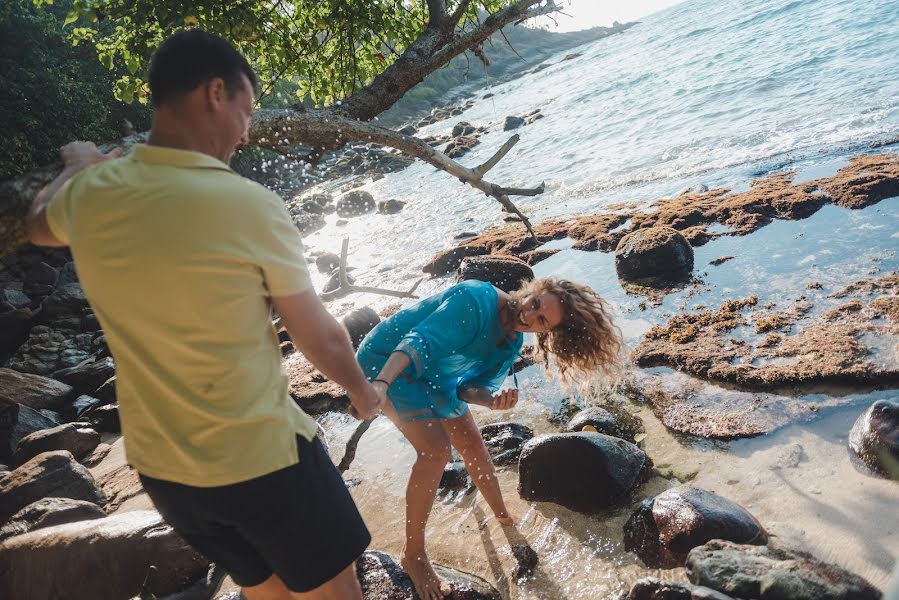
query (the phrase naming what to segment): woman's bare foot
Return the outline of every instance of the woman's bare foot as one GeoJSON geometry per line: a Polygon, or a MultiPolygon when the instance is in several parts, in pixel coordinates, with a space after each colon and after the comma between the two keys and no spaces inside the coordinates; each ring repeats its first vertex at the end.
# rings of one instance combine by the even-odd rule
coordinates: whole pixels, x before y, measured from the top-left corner
{"type": "Polygon", "coordinates": [[[514,516],[504,507],[503,509],[494,513],[495,517],[500,524],[504,526],[512,526],[516,525],[516,520],[514,516]]]}
{"type": "Polygon", "coordinates": [[[441,600],[451,593],[451,587],[436,574],[426,553],[410,553],[404,548],[400,558],[400,563],[410,577],[421,600],[441,600]]]}

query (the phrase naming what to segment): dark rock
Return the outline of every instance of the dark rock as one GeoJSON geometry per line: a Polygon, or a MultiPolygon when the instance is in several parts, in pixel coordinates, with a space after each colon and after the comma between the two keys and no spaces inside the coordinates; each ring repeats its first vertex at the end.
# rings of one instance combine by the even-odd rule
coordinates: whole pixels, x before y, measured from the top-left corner
{"type": "Polygon", "coordinates": [[[517,565],[513,572],[513,578],[517,580],[532,575],[538,564],[539,558],[537,554],[530,545],[526,544],[515,543],[510,545],[513,556],[515,558],[517,565]]]}
{"type": "Polygon", "coordinates": [[[458,240],[475,237],[478,235],[476,232],[461,232],[457,234],[456,234],[453,239],[458,240]]]}
{"type": "Polygon", "coordinates": [[[519,462],[519,494],[526,500],[555,502],[575,511],[591,513],[626,502],[632,492],[649,474],[650,462],[644,452],[629,442],[599,433],[580,432],[542,435],[534,438],[525,444],[519,462]]]}
{"type": "Polygon", "coordinates": [[[70,385],[45,377],[4,368],[0,368],[0,405],[9,404],[21,404],[36,409],[59,409],[68,401],[75,397],[75,391],[70,385]]]}
{"type": "Polygon", "coordinates": [[[35,432],[58,426],[58,421],[32,408],[18,404],[0,405],[0,460],[7,461],[12,457],[21,439],[35,432]]]}
{"type": "Polygon", "coordinates": [[[417,131],[416,127],[410,124],[405,126],[398,130],[398,133],[409,136],[414,135],[417,131]]]}
{"type": "Polygon", "coordinates": [[[460,462],[454,462],[448,464],[444,469],[443,474],[439,483],[439,488],[456,491],[468,487],[469,483],[469,476],[464,464],[460,462]]]}
{"type": "Polygon", "coordinates": [[[735,258],[734,256],[722,256],[712,260],[709,264],[713,266],[718,266],[726,262],[735,258]]]}
{"type": "Polygon", "coordinates": [[[315,203],[322,207],[328,206],[333,203],[333,198],[330,194],[322,193],[313,193],[305,197],[305,201],[310,201],[315,203]]]}
{"type": "Polygon", "coordinates": [[[480,141],[476,138],[471,136],[461,136],[456,138],[446,147],[445,152],[446,155],[451,158],[457,158],[464,155],[475,146],[479,145],[480,141]]]}
{"type": "Polygon", "coordinates": [[[692,583],[708,587],[742,600],[879,600],[882,594],[864,579],[833,564],[824,563],[807,553],[773,544],[766,546],[741,545],[722,540],[713,540],[690,551],[686,561],[686,573],[692,583]]]}
{"type": "Polygon", "coordinates": [[[0,522],[4,522],[21,509],[38,500],[48,497],[68,498],[92,502],[100,506],[105,505],[106,499],[88,470],[76,462],[71,453],[65,450],[43,453],[4,476],[0,481],[0,522]]]}
{"type": "Polygon", "coordinates": [[[32,433],[22,438],[19,442],[17,448],[10,461],[10,466],[14,468],[23,464],[42,453],[58,450],[68,450],[76,460],[80,460],[91,453],[99,444],[101,439],[98,433],[84,424],[69,423],[32,433]]]}
{"type": "Polygon", "coordinates": [[[310,200],[302,203],[299,208],[305,213],[314,214],[324,214],[324,207],[316,202],[310,200]]]}
{"type": "Polygon", "coordinates": [[[21,308],[15,308],[8,303],[0,302],[0,357],[10,354],[26,340],[35,318],[35,311],[27,307],[21,308]]]}
{"type": "Polygon", "coordinates": [[[457,270],[464,259],[468,257],[489,254],[488,247],[481,245],[473,245],[471,246],[461,246],[445,250],[437,254],[422,269],[423,272],[436,276],[448,274],[457,270]]]}
{"type": "Polygon", "coordinates": [[[293,221],[301,235],[307,235],[321,229],[326,226],[326,222],[323,216],[319,214],[301,211],[296,214],[292,215],[293,221]]]}
{"type": "Polygon", "coordinates": [[[50,295],[46,297],[42,305],[41,318],[44,322],[51,323],[58,319],[68,317],[81,315],[83,310],[90,307],[78,281],[73,262],[68,264],[61,270],[55,287],[50,295]]]}
{"type": "Polygon", "coordinates": [[[565,427],[565,431],[570,432],[582,431],[586,427],[591,427],[597,432],[623,439],[632,443],[637,444],[639,440],[635,439],[639,434],[646,433],[641,419],[637,416],[628,414],[624,409],[619,409],[596,407],[588,407],[574,415],[565,427]]]}
{"type": "Polygon", "coordinates": [[[52,287],[56,285],[59,278],[59,271],[51,266],[44,262],[40,262],[29,269],[26,275],[26,280],[31,284],[46,285],[52,287]]]}
{"type": "Polygon", "coordinates": [[[382,214],[395,214],[401,211],[407,202],[394,199],[390,199],[388,200],[378,202],[378,212],[382,214]]]}
{"type": "Polygon", "coordinates": [[[376,206],[375,200],[371,194],[362,190],[355,190],[344,195],[336,202],[336,211],[339,216],[344,217],[352,217],[361,215],[374,211],[376,206]]]}
{"type": "MultiPolygon", "coordinates": [[[[340,285],[339,272],[334,272],[329,278],[326,282],[322,288],[322,293],[326,293],[334,291],[338,289],[340,285]]],[[[351,284],[355,284],[355,279],[351,275],[347,274],[347,281],[351,284]]]]}
{"type": "Polygon", "coordinates": [[[365,337],[381,320],[380,316],[370,307],[365,307],[353,310],[343,318],[343,324],[349,334],[354,349],[358,349],[358,346],[365,337]]]}
{"type": "Polygon", "coordinates": [[[885,399],[874,402],[856,421],[849,434],[849,448],[855,464],[859,462],[878,475],[899,480],[899,399],[885,399]]]}
{"type": "Polygon", "coordinates": [[[100,349],[99,341],[102,336],[97,332],[81,332],[82,316],[57,317],[52,326],[42,325],[35,326],[29,331],[27,339],[5,365],[19,372],[46,375],[65,368],[74,367],[87,360],[100,349]]]}
{"type": "Polygon", "coordinates": [[[63,415],[67,421],[71,422],[76,420],[87,411],[105,402],[105,401],[99,399],[88,395],[81,395],[75,399],[69,407],[63,411],[63,415]]]}
{"type": "Polygon", "coordinates": [[[667,227],[651,227],[637,230],[624,236],[618,244],[615,254],[616,269],[619,277],[626,280],[644,282],[651,286],[654,280],[661,282],[677,281],[689,276],[693,267],[693,250],[686,238],[677,230],[667,227]]]}
{"type": "Polygon", "coordinates": [[[736,600],[732,597],[706,587],[660,580],[654,577],[646,577],[635,582],[629,593],[625,596],[625,600],[736,600]]]}
{"type": "Polygon", "coordinates": [[[336,254],[327,252],[321,254],[315,258],[316,267],[320,273],[331,273],[340,266],[340,257],[336,254]]]}
{"type": "Polygon", "coordinates": [[[500,422],[486,425],[480,428],[480,432],[493,462],[496,465],[505,465],[517,461],[526,442],[535,436],[533,432],[528,426],[513,422],[500,422]]]}
{"type": "Polygon", "coordinates": [[[510,292],[520,289],[524,283],[534,278],[534,272],[527,263],[515,257],[507,256],[491,255],[468,257],[462,261],[458,271],[458,281],[475,280],[489,282],[506,292],[510,292]]]}
{"type": "Polygon", "coordinates": [[[505,118],[504,127],[504,131],[507,131],[515,129],[525,124],[525,119],[518,116],[510,115],[505,118]]]}
{"type": "Polygon", "coordinates": [[[102,519],[72,523],[42,529],[8,539],[0,545],[0,598],[59,598],[59,590],[66,590],[65,598],[72,600],[116,600],[134,597],[143,591],[156,597],[180,591],[198,579],[205,577],[210,564],[177,535],[155,511],[133,511],[113,515],[102,519]]]}
{"type": "MultiPolygon", "coordinates": [[[[367,551],[356,561],[356,570],[365,600],[417,600],[418,598],[411,580],[396,559],[382,552],[367,551]]],[[[450,597],[454,600],[500,600],[500,593],[486,582],[476,576],[438,565],[434,565],[435,570],[440,577],[447,582],[452,589],[450,597]]]]}
{"type": "Polygon", "coordinates": [[[111,378],[115,375],[115,362],[110,356],[102,359],[92,361],[70,368],[60,370],[53,373],[52,378],[72,386],[76,395],[93,395],[111,378]]]}
{"type": "Polygon", "coordinates": [[[450,135],[454,138],[465,136],[469,136],[478,132],[477,127],[468,122],[462,121],[454,126],[450,135]]]}
{"type": "Polygon", "coordinates": [[[335,221],[335,225],[338,226],[344,226],[348,224],[348,221],[345,219],[339,219],[335,221]]]}
{"type": "Polygon", "coordinates": [[[101,508],[92,502],[62,498],[45,498],[30,504],[13,515],[10,519],[0,530],[0,542],[15,535],[21,535],[35,530],[66,523],[103,518],[107,515],[101,508]]]}
{"type": "Polygon", "coordinates": [[[121,427],[117,404],[107,404],[87,412],[88,419],[95,430],[102,433],[121,433],[121,427]]]}
{"type": "Polygon", "coordinates": [[[689,550],[713,539],[721,539],[741,543],[758,545],[767,543],[768,535],[759,522],[741,506],[714,493],[694,487],[684,486],[670,489],[652,498],[646,499],[631,516],[624,527],[625,550],[634,551],[648,567],[674,568],[682,566],[689,550]]]}

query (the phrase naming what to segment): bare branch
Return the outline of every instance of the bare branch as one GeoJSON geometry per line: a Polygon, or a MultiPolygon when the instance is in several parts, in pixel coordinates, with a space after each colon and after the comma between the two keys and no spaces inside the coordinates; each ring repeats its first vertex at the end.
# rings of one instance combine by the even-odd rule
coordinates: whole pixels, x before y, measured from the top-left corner
{"type": "Polygon", "coordinates": [[[376,417],[371,419],[362,421],[351,436],[346,445],[344,456],[340,461],[337,468],[342,475],[350,466],[355,457],[357,447],[362,436],[369,428],[376,417]]]}
{"type": "Polygon", "coordinates": [[[365,286],[357,286],[350,283],[347,274],[347,261],[349,238],[343,238],[338,275],[339,287],[334,290],[320,294],[320,298],[325,302],[335,299],[341,298],[352,293],[370,293],[395,297],[406,298],[418,298],[413,294],[424,279],[418,280],[409,291],[397,291],[365,286]]]}
{"type": "Polygon", "coordinates": [[[520,139],[519,135],[515,134],[492,156],[486,161],[472,170],[479,175],[482,176],[497,164],[511,149],[520,139]]]}
{"type": "Polygon", "coordinates": [[[526,196],[535,196],[544,193],[545,189],[545,183],[543,182],[536,188],[498,188],[499,192],[507,195],[526,196]]]}
{"type": "Polygon", "coordinates": [[[450,17],[450,20],[453,26],[457,25],[467,10],[470,4],[471,0],[462,0],[459,5],[450,17]]]}

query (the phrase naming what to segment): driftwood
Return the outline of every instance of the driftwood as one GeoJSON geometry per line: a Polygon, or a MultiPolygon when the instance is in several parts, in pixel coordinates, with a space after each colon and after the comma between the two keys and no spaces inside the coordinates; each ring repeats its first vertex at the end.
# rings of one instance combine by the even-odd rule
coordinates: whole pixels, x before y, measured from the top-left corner
{"type": "Polygon", "coordinates": [[[399,291],[373,287],[363,286],[358,286],[350,283],[347,276],[347,258],[349,239],[344,237],[342,244],[338,275],[339,279],[339,287],[334,290],[320,294],[320,298],[325,302],[344,297],[351,293],[369,293],[404,298],[419,298],[413,294],[424,279],[420,279],[407,291],[399,291]]]}
{"type": "Polygon", "coordinates": [[[368,420],[364,420],[359,424],[347,443],[343,457],[339,463],[337,468],[340,473],[344,473],[348,469],[355,457],[357,447],[362,436],[369,428],[376,417],[368,420]]]}

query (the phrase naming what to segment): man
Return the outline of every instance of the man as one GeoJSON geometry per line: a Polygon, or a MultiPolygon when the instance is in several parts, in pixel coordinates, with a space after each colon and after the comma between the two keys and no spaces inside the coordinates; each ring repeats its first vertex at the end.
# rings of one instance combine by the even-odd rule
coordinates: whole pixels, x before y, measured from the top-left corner
{"type": "Polygon", "coordinates": [[[208,558],[226,569],[249,600],[362,598],[353,565],[371,538],[340,476],[316,436],[316,423],[291,401],[270,314],[273,305],[297,347],[324,374],[347,390],[355,417],[371,418],[385,400],[366,380],[356,362],[347,333],[324,308],[310,284],[299,236],[278,195],[233,173],[227,165],[237,145],[245,140],[255,98],[256,78],[244,57],[225,40],[200,30],[181,31],[164,41],[154,54],[148,75],[155,117],[148,142],[125,157],[100,153],[93,144],[78,141],[61,149],[65,170],[37,196],[28,216],[29,237],[35,245],[70,245],[81,284],[102,326],[117,365],[117,393],[126,453],[158,510],[179,533],[208,558]]]}

